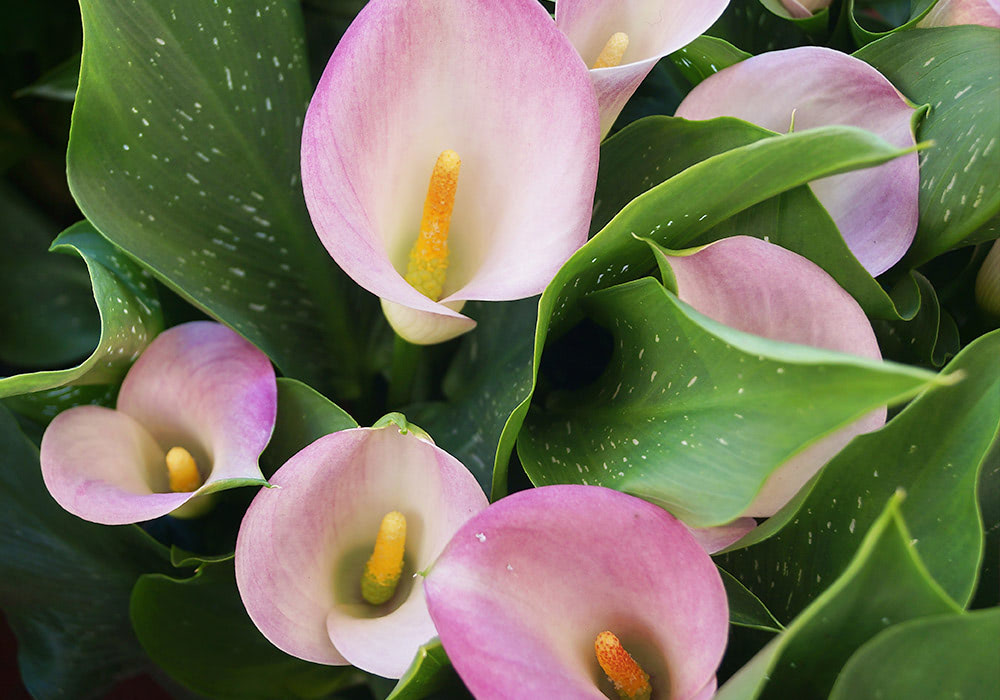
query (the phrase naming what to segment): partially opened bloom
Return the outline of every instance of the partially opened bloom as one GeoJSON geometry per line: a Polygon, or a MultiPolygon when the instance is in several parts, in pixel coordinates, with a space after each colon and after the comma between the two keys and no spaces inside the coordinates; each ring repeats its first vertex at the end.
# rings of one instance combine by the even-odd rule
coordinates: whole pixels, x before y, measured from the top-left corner
{"type": "Polygon", "coordinates": [[[320,81],[306,115],[302,144],[302,176],[307,205],[320,239],[337,263],[361,286],[380,297],[389,322],[401,336],[414,343],[437,343],[472,329],[474,321],[458,313],[466,300],[514,300],[539,293],[566,259],[586,240],[597,170],[599,131],[596,101],[585,65],[539,4],[533,0],[371,0],[359,14],[338,45],[320,81]]]}
{"type": "Polygon", "coordinates": [[[261,490],[246,513],[238,537],[235,558],[237,584],[246,609],[257,627],[275,646],[296,657],[322,664],[351,664],[381,676],[397,678],[404,673],[419,646],[436,635],[415,573],[431,564],[455,532],[470,516],[486,507],[488,501],[472,474],[457,460],[429,442],[391,424],[382,428],[358,428],[328,435],[307,446],[282,466],[270,481],[276,488],[261,490]]]}
{"type": "Polygon", "coordinates": [[[830,6],[833,0],[781,0],[782,5],[792,18],[797,19],[802,19],[810,17],[815,13],[830,6]]]}
{"type": "Polygon", "coordinates": [[[560,0],[556,4],[556,25],[568,36],[590,70],[600,106],[602,136],[608,133],[625,104],[659,59],[685,46],[709,28],[725,10],[730,0],[560,0]]]}
{"type": "MultiPolygon", "coordinates": [[[[738,236],[713,243],[693,254],[669,258],[680,299],[704,315],[733,328],[768,338],[852,354],[873,359],[882,359],[871,325],[858,303],[823,270],[802,256],[757,238],[738,236]]],[[[786,462],[768,478],[756,498],[742,515],[760,517],[774,515],[828,461],[856,435],[877,429],[885,423],[886,409],[880,408],[815,443],[786,462]]]]}
{"type": "Polygon", "coordinates": [[[996,28],[1000,28],[1000,0],[939,0],[930,11],[920,22],[918,26],[923,27],[938,27],[970,24],[996,28]]]}
{"type": "Polygon", "coordinates": [[[104,524],[124,524],[152,519],[175,511],[195,497],[235,486],[264,482],[256,460],[270,438],[276,416],[276,384],[273,368],[265,355],[228,328],[212,322],[193,322],[165,330],[148,346],[124,379],[115,410],[97,406],[80,406],[60,413],[45,430],[40,449],[42,476],[51,495],[66,510],[84,519],[104,524]]]}
{"type": "MultiPolygon", "coordinates": [[[[915,146],[911,123],[915,111],[885,77],[865,62],[837,51],[816,47],[803,47],[753,56],[710,77],[694,88],[677,109],[677,117],[698,120],[730,115],[783,134],[793,126],[796,131],[828,125],[855,126],[874,132],[890,144],[903,148],[915,146]]],[[[830,214],[852,252],[869,273],[876,276],[889,268],[903,256],[913,239],[917,226],[919,174],[917,153],[910,153],[877,167],[825,178],[810,183],[812,190],[830,214]]]]}
{"type": "Polygon", "coordinates": [[[498,501],[471,519],[460,529],[428,573],[424,583],[430,613],[449,658],[468,688],[481,700],[533,698],[612,698],[617,684],[622,698],[669,698],[679,700],[710,697],[715,687],[715,673],[727,641],[728,605],[720,577],[712,561],[681,523],[658,507],[620,492],[595,486],[563,485],[529,489],[498,501]]]}

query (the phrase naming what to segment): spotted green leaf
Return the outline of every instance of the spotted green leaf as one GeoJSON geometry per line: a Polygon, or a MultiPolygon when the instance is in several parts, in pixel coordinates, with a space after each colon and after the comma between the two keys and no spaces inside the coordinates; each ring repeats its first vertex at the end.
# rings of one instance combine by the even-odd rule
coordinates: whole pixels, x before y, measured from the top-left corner
{"type": "Polygon", "coordinates": [[[343,277],[318,241],[306,213],[299,180],[299,145],[303,114],[311,93],[299,3],[292,0],[173,0],[81,0],[84,40],[80,82],[75,103],[68,155],[69,185],[80,207],[99,230],[181,296],[236,330],[269,355],[284,372],[317,386],[357,393],[359,353],[355,351],[342,290],[343,277]]]}
{"type": "Polygon", "coordinates": [[[119,382],[134,360],[162,328],[163,323],[158,299],[153,281],[143,270],[97,233],[88,222],[81,222],[64,231],[52,245],[51,251],[78,255],[86,263],[101,321],[100,339],[94,352],[79,365],[68,369],[40,371],[0,379],[0,397],[31,393],[72,385],[114,384],[119,382]]]}

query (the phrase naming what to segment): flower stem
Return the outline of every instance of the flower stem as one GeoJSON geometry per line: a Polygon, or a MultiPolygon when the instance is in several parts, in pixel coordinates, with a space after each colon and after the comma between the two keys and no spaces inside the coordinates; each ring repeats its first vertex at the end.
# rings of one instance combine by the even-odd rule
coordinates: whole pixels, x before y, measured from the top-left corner
{"type": "Polygon", "coordinates": [[[396,335],[394,341],[393,353],[388,391],[387,402],[389,409],[396,409],[412,402],[416,373],[421,350],[421,346],[413,344],[396,335]]]}

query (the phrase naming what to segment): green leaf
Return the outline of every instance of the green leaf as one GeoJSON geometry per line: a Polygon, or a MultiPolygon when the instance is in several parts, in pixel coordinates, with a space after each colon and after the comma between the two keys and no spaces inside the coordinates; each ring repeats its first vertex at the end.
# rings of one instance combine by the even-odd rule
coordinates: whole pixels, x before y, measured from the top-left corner
{"type": "Polygon", "coordinates": [[[996,66],[1000,64],[1000,30],[976,26],[960,26],[917,30],[895,33],[858,51],[855,56],[871,64],[886,76],[909,100],[932,107],[919,129],[919,138],[934,142],[934,146],[921,153],[919,222],[915,240],[905,260],[913,267],[955,248],[995,238],[988,224],[1000,214],[1000,111],[995,107],[1000,101],[1000,85],[996,78],[996,66]]]}
{"type": "Polygon", "coordinates": [[[31,96],[54,100],[71,102],[74,100],[80,71],[81,58],[77,53],[44,74],[33,83],[13,93],[15,97],[31,96]]]}
{"type": "Polygon", "coordinates": [[[689,81],[693,87],[706,78],[734,64],[751,57],[751,54],[741,50],[724,40],[703,34],[683,48],[671,54],[669,58],[689,81]]]}
{"type": "Polygon", "coordinates": [[[851,34],[858,46],[863,46],[880,38],[902,32],[916,27],[920,20],[933,8],[938,0],[910,0],[910,9],[909,18],[903,23],[896,27],[887,26],[868,29],[865,25],[872,26],[873,22],[860,20],[856,5],[860,4],[855,0],[846,0],[845,6],[843,10],[847,18],[851,34]]]}
{"type": "Polygon", "coordinates": [[[719,37],[755,55],[760,53],[814,43],[805,29],[813,32],[814,28],[810,22],[795,22],[770,10],[759,0],[731,0],[723,14],[707,32],[710,36],[719,37]]]}
{"type": "Polygon", "coordinates": [[[81,0],[84,43],[80,84],[74,109],[68,156],[69,185],[81,209],[101,232],[187,300],[248,338],[275,361],[284,373],[322,388],[335,387],[347,396],[359,392],[359,358],[342,288],[346,280],[319,242],[306,213],[299,180],[299,153],[302,118],[311,91],[298,1],[217,3],[198,0],[81,0]]]}
{"type": "Polygon", "coordinates": [[[531,387],[533,342],[536,323],[538,297],[503,304],[476,302],[469,303],[467,312],[479,321],[477,327],[464,337],[444,380],[444,392],[448,401],[418,404],[407,407],[406,413],[429,433],[437,445],[459,459],[475,476],[485,491],[489,491],[498,441],[506,420],[531,387]]]}
{"type": "Polygon", "coordinates": [[[97,233],[88,222],[81,222],[64,231],[52,245],[51,250],[79,255],[86,262],[101,320],[101,334],[97,347],[89,357],[78,365],[69,369],[34,372],[0,379],[0,396],[9,396],[73,385],[117,384],[141,352],[163,328],[159,302],[153,282],[143,271],[97,233]]]}
{"type": "Polygon", "coordinates": [[[131,596],[130,613],[135,632],[150,658],[173,678],[190,689],[213,698],[251,698],[255,699],[320,698],[340,687],[360,681],[360,675],[354,668],[318,665],[289,656],[272,645],[257,629],[245,611],[237,589],[232,561],[202,565],[194,577],[179,580],[160,574],[145,575],[137,582],[131,596]]]}
{"type": "Polygon", "coordinates": [[[463,687],[448,658],[439,640],[435,638],[420,647],[413,662],[385,700],[421,700],[435,692],[447,689],[457,689],[463,687]]]}
{"type": "Polygon", "coordinates": [[[0,184],[0,229],[5,251],[0,260],[0,340],[0,362],[23,368],[39,368],[68,365],[87,355],[99,342],[99,319],[90,295],[91,285],[84,265],[66,256],[48,254],[48,249],[56,232],[55,226],[13,189],[0,184]]]}
{"type": "Polygon", "coordinates": [[[803,18],[793,18],[789,12],[779,0],[759,0],[760,4],[775,16],[788,20],[808,34],[819,34],[825,31],[828,27],[830,18],[829,7],[825,7],[815,12],[812,16],[803,18]]]}
{"type": "MultiPolygon", "coordinates": [[[[684,248],[716,224],[757,203],[821,177],[885,162],[903,153],[868,132],[848,127],[829,127],[796,133],[765,137],[689,165],[661,183],[632,200],[595,237],[577,251],[556,275],[541,297],[534,353],[535,382],[542,351],[550,331],[555,338],[580,316],[579,299],[588,292],[639,277],[654,266],[647,246],[635,244],[634,236],[643,236],[674,249],[684,248]]],[[[530,392],[512,413],[505,426],[497,452],[492,492],[494,500],[506,491],[507,464],[532,396],[530,392]]],[[[739,121],[725,118],[709,122],[720,125],[724,132],[744,129],[739,121]]],[[[676,163],[690,163],[690,155],[680,143],[676,163]]],[[[693,148],[703,148],[712,136],[703,132],[702,138],[694,141],[693,148]]],[[[596,206],[595,218],[608,215],[603,199],[596,206]]],[[[639,123],[622,131],[621,140],[629,130],[640,128],[639,123]]]]}
{"type": "Polygon", "coordinates": [[[296,453],[322,436],[342,430],[358,427],[358,423],[342,409],[310,387],[294,379],[279,378],[277,382],[278,392],[276,425],[272,437],[261,458],[261,463],[266,475],[270,475],[296,453]]]}
{"type": "MultiPolygon", "coordinates": [[[[883,630],[903,621],[929,616],[958,612],[958,608],[930,579],[914,549],[899,510],[899,498],[894,498],[868,531],[847,567],[822,595],[747,664],[724,684],[715,697],[719,700],[751,700],[758,697],[789,698],[819,698],[827,696],[840,669],[856,649],[883,630]]],[[[811,580],[801,585],[811,587],[811,580]]]]}
{"type": "MultiPolygon", "coordinates": [[[[741,211],[695,236],[678,239],[672,228],[682,222],[663,220],[653,237],[674,249],[706,243],[733,235],[753,235],[798,253],[819,265],[855,298],[868,314],[880,318],[899,320],[910,318],[917,312],[919,296],[906,303],[891,298],[854,257],[830,216],[808,186],[800,186],[774,196],[741,211]]],[[[775,136],[774,132],[735,119],[718,119],[694,123],[672,118],[646,119],[605,143],[602,149],[594,227],[603,227],[622,209],[640,195],[700,161],[725,151],[775,136]]]]}
{"type": "Polygon", "coordinates": [[[534,406],[517,441],[518,454],[526,472],[536,486],[559,483],[595,484],[620,490],[658,504],[696,528],[724,524],[743,514],[773,470],[815,442],[880,406],[905,400],[928,386],[936,377],[925,371],[772,340],[732,330],[699,314],[650,277],[592,294],[587,300],[592,319],[614,335],[614,353],[600,379],[579,391],[552,393],[543,407],[534,406]]]}
{"type": "Polygon", "coordinates": [[[959,332],[954,320],[940,305],[937,293],[928,279],[914,269],[898,283],[892,294],[895,298],[899,295],[912,296],[916,290],[917,298],[915,304],[920,309],[911,320],[889,321],[875,319],[873,325],[884,357],[897,361],[929,367],[941,367],[952,357],[957,354],[960,347],[959,332]]]}
{"type": "Polygon", "coordinates": [[[997,641],[1000,637],[1000,608],[967,614],[924,618],[897,625],[883,632],[860,648],[850,659],[837,679],[830,696],[831,700],[855,700],[859,698],[905,698],[912,700],[950,698],[988,698],[1000,687],[1000,665],[997,661],[997,641]]]}
{"type": "Polygon", "coordinates": [[[726,590],[731,624],[767,631],[779,632],[782,628],[781,624],[776,620],[759,599],[737,579],[723,569],[719,568],[719,572],[726,590]]]}
{"type": "Polygon", "coordinates": [[[801,581],[827,580],[841,571],[854,554],[855,542],[879,516],[881,504],[899,488],[908,494],[901,508],[911,529],[915,549],[938,584],[961,605],[966,605],[973,593],[982,556],[983,530],[977,505],[976,483],[991,445],[1000,431],[1000,330],[973,342],[949,364],[942,374],[963,377],[958,383],[930,388],[879,431],[857,437],[823,469],[811,490],[797,508],[782,511],[751,533],[740,545],[748,548],[723,556],[721,564],[756,591],[766,606],[781,619],[788,620],[816,598],[817,590],[801,581]]]}
{"type": "Polygon", "coordinates": [[[99,697],[115,680],[147,669],[148,661],[135,639],[127,618],[128,597],[135,581],[145,572],[170,570],[166,550],[136,526],[107,527],[85,522],[62,510],[50,497],[41,479],[38,450],[21,434],[9,413],[0,407],[0,450],[5,466],[0,472],[0,604],[18,640],[19,667],[24,681],[32,696],[41,700],[61,698],[73,699],[99,697]]]}

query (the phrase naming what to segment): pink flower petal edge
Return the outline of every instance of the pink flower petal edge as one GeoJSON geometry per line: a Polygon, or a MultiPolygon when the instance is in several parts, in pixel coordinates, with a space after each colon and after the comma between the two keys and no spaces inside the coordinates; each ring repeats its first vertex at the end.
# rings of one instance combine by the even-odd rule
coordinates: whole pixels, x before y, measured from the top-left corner
{"type": "Polygon", "coordinates": [[[964,25],[979,25],[994,28],[1000,28],[1000,0],[940,0],[920,22],[918,27],[934,27],[964,25]]]}
{"type": "Polygon", "coordinates": [[[712,683],[727,640],[728,607],[721,579],[710,558],[682,524],[657,506],[616,491],[595,486],[563,485],[534,488],[504,498],[472,518],[459,530],[426,577],[424,585],[430,613],[449,658],[472,693],[481,698],[559,697],[604,698],[609,686],[595,659],[594,641],[599,632],[612,630],[650,676],[653,690],[681,700],[694,698],[712,683]]]}
{"type": "Polygon", "coordinates": [[[274,488],[260,491],[243,518],[236,549],[236,578],[247,613],[267,639],[285,652],[318,664],[352,664],[383,677],[401,677],[419,647],[436,635],[414,573],[430,565],[462,523],[488,503],[473,475],[449,454],[410,433],[403,436],[393,425],[383,428],[350,429],[320,438],[289,459],[270,480],[274,488]],[[394,599],[380,607],[371,606],[360,597],[361,576],[384,514],[398,509],[407,517],[407,542],[403,576],[394,599]]]}
{"type": "MultiPolygon", "coordinates": [[[[669,258],[677,282],[679,298],[710,318],[736,329],[768,338],[877,359],[882,357],[870,323],[857,302],[824,271],[806,258],[773,244],[748,236],[738,236],[714,242],[694,254],[669,258]]],[[[761,517],[771,515],[787,502],[824,464],[856,435],[874,430],[884,425],[886,410],[882,408],[810,446],[780,467],[767,481],[753,503],[742,515],[761,517]]]]}
{"type": "Polygon", "coordinates": [[[728,6],[728,0],[560,0],[556,5],[556,25],[568,36],[588,67],[592,65],[613,33],[623,32],[629,35],[629,46],[619,66],[590,70],[601,111],[601,134],[606,135],[628,100],[659,59],[687,45],[710,27],[728,6]]]}
{"type": "MultiPolygon", "coordinates": [[[[790,129],[793,113],[796,132],[827,125],[849,125],[872,131],[894,146],[906,149],[915,145],[911,122],[914,110],[903,97],[877,70],[860,60],[834,50],[816,47],[803,47],[762,54],[736,64],[706,79],[692,90],[677,109],[677,116],[698,121],[721,116],[733,116],[783,134],[790,129]]],[[[910,153],[880,166],[826,178],[810,183],[814,193],[830,214],[852,252],[870,274],[879,275],[903,257],[916,232],[919,180],[917,153],[910,153]]]]}

